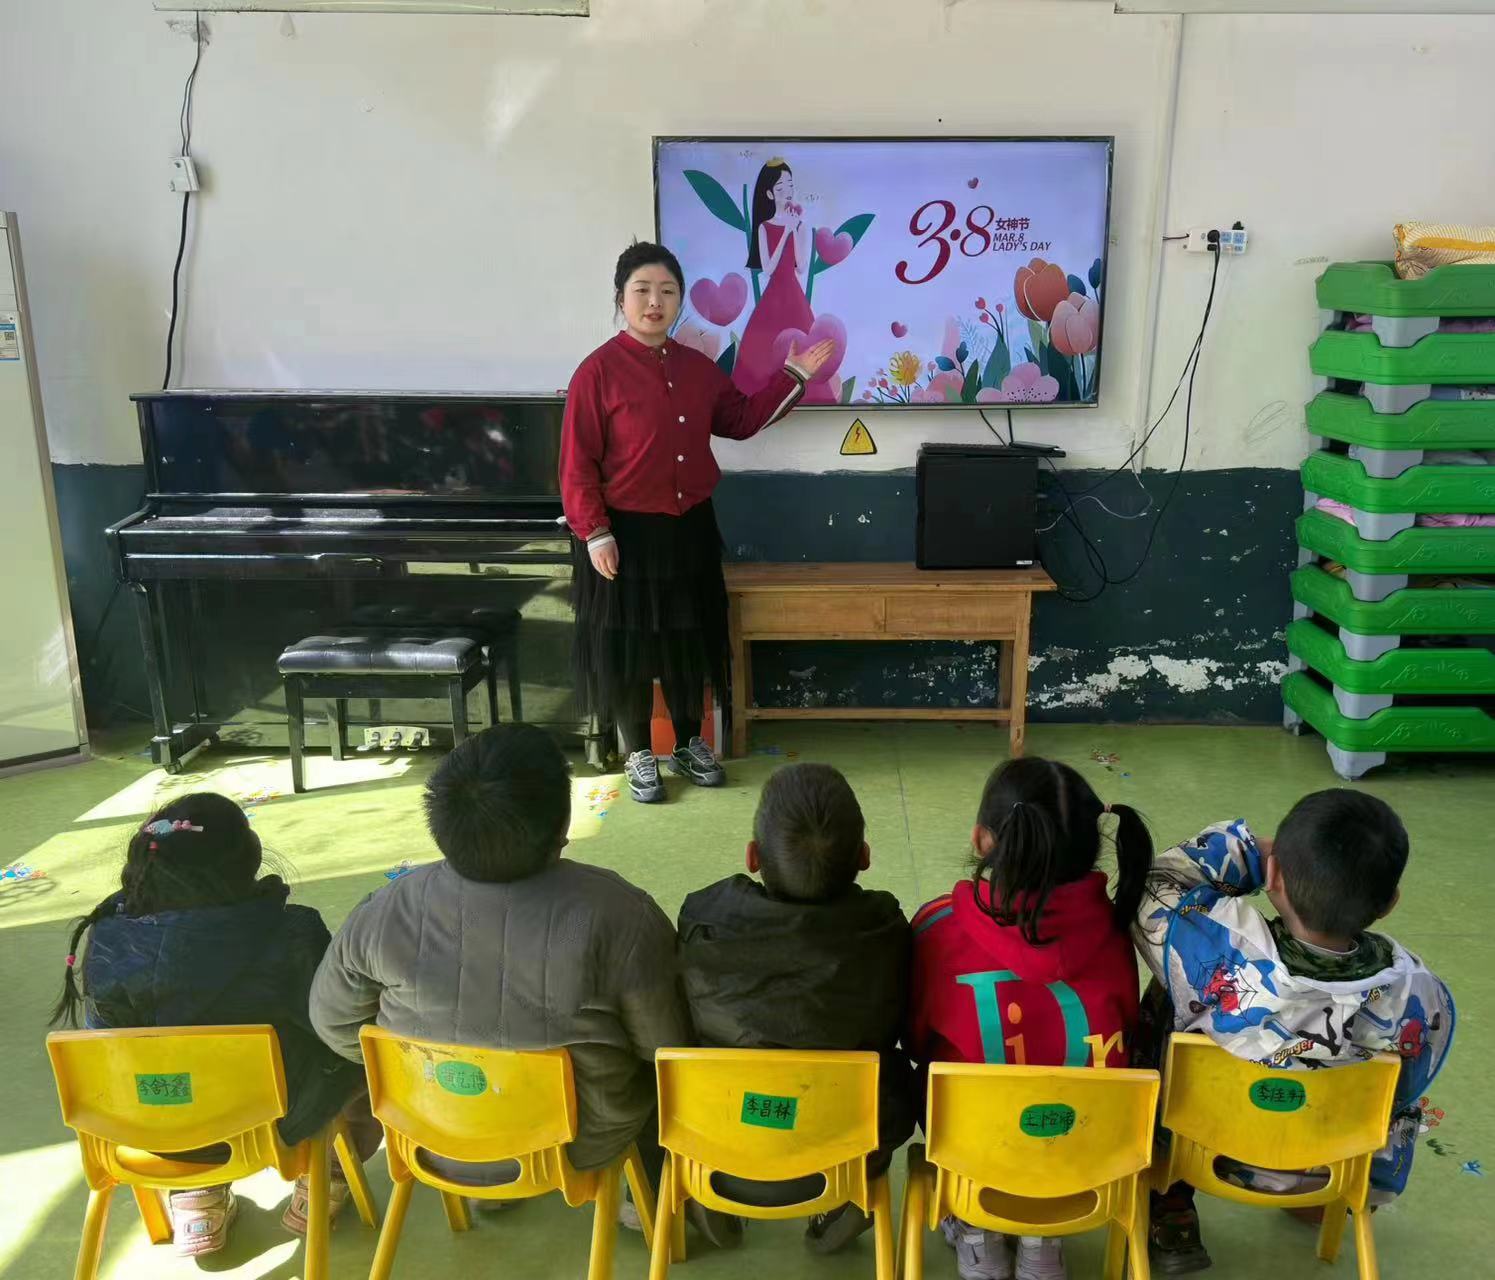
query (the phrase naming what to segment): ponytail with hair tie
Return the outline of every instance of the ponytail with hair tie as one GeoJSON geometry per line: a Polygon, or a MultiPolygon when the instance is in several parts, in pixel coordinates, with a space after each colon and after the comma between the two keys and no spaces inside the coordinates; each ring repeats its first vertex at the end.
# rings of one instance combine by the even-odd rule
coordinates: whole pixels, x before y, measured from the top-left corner
{"type": "Polygon", "coordinates": [[[63,988],[50,1014],[49,1025],[76,1027],[78,1023],[78,1011],[83,1001],[83,994],[79,986],[77,974],[78,949],[85,932],[102,919],[116,914],[121,896],[116,892],[101,902],[75,923],[65,961],[63,988]]]}
{"type": "Polygon", "coordinates": [[[1100,820],[1109,813],[1117,818],[1115,844],[1119,873],[1113,901],[1117,928],[1128,929],[1140,907],[1153,854],[1152,838],[1140,814],[1126,803],[1103,803],[1088,782],[1067,764],[1031,757],[1007,761],[989,776],[978,813],[977,826],[990,835],[989,847],[980,839],[973,881],[977,906],[999,924],[1017,927],[1030,945],[1043,945],[1038,928],[1052,892],[1094,871],[1103,846],[1100,820]]]}

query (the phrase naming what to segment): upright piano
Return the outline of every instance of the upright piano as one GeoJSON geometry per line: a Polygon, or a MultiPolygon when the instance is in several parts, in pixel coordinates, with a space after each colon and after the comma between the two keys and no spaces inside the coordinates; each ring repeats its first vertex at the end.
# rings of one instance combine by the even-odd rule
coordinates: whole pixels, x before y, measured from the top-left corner
{"type": "MultiPolygon", "coordinates": [[[[135,601],[148,671],[156,762],[175,772],[197,746],[212,739],[275,748],[287,740],[276,658],[285,645],[305,636],[347,627],[449,625],[503,630],[522,687],[524,719],[582,739],[595,758],[598,739],[578,713],[571,680],[570,550],[557,485],[562,398],[416,394],[182,390],[136,395],[147,488],[142,508],[107,531],[116,571],[135,601]]],[[[448,722],[441,700],[350,704],[350,737],[356,746],[371,725],[426,726],[439,738],[448,722]]]]}

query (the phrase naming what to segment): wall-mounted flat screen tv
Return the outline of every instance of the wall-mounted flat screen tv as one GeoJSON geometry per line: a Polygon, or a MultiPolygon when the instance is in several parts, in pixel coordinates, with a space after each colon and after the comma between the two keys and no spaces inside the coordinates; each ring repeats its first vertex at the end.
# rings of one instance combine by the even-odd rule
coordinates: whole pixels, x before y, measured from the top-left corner
{"type": "Polygon", "coordinates": [[[857,407],[1071,407],[1097,404],[1100,386],[1113,138],[703,138],[663,137],[654,140],[657,236],[680,258],[688,283],[676,339],[710,354],[744,391],[757,390],[792,349],[831,338],[835,354],[807,390],[806,405],[857,407]]]}

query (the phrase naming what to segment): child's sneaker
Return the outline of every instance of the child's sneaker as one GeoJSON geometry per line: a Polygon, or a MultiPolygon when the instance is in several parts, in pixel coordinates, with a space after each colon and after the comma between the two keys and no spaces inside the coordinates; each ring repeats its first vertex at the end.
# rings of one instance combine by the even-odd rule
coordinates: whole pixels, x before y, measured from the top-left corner
{"type": "Polygon", "coordinates": [[[1151,1217],[1149,1233],[1149,1251],[1152,1268],[1157,1272],[1168,1275],[1188,1274],[1208,1269],[1213,1263],[1201,1240],[1198,1214],[1193,1208],[1160,1210],[1155,1207],[1151,1217]]]}
{"type": "MultiPolygon", "coordinates": [[[[310,1203],[309,1182],[304,1174],[296,1179],[290,1201],[281,1218],[283,1228],[294,1235],[305,1236],[310,1203]]],[[[333,1223],[349,1201],[351,1193],[348,1181],[337,1171],[331,1174],[329,1196],[329,1218],[333,1223]]]]}
{"type": "Polygon", "coordinates": [[[826,1213],[813,1215],[805,1232],[806,1245],[814,1252],[820,1254],[829,1254],[839,1251],[873,1226],[873,1219],[855,1205],[847,1204],[826,1213]]]}
{"type": "Polygon", "coordinates": [[[958,1272],[962,1280],[1013,1280],[1013,1264],[1008,1239],[1000,1233],[988,1232],[950,1216],[942,1220],[941,1228],[947,1242],[956,1251],[958,1272]]]}
{"type": "Polygon", "coordinates": [[[238,1202],[230,1186],[226,1185],[172,1192],[169,1196],[169,1214],[172,1227],[175,1251],[178,1256],[192,1257],[215,1253],[225,1246],[229,1229],[237,1214],[238,1202]]]}
{"type": "Polygon", "coordinates": [[[632,797],[636,801],[642,803],[656,803],[665,799],[665,791],[659,775],[658,762],[652,751],[640,750],[628,755],[625,765],[625,773],[632,797]]]}
{"type": "Polygon", "coordinates": [[[1059,1238],[1024,1237],[1019,1240],[1016,1253],[1016,1280],[1067,1280],[1062,1242],[1059,1238]]]}
{"type": "Polygon", "coordinates": [[[678,775],[701,787],[719,787],[725,783],[725,774],[720,764],[710,748],[700,736],[694,736],[686,747],[677,746],[669,759],[670,768],[678,775]]]}

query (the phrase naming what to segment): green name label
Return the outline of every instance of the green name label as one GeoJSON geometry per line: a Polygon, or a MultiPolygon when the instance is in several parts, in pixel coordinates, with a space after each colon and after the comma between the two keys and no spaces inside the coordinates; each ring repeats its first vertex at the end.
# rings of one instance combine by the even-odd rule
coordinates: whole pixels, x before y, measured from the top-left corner
{"type": "Polygon", "coordinates": [[[1256,1108],[1266,1111],[1285,1113],[1295,1112],[1306,1105],[1306,1089],[1300,1081],[1288,1078],[1263,1078],[1252,1084],[1248,1091],[1251,1102],[1256,1108]]]}
{"type": "Polygon", "coordinates": [[[189,1105],[193,1102],[191,1074],[184,1072],[169,1074],[135,1074],[135,1080],[138,1101],[142,1104],[157,1106],[189,1105]]]}
{"type": "Polygon", "coordinates": [[[458,1061],[443,1061],[436,1066],[435,1077],[439,1086],[448,1092],[464,1096],[475,1096],[483,1094],[488,1089],[488,1081],[482,1068],[475,1064],[458,1061]]]}
{"type": "Polygon", "coordinates": [[[797,1113],[797,1098],[745,1093],[740,1120],[743,1124],[782,1130],[791,1130],[795,1128],[797,1113]]]}
{"type": "Polygon", "coordinates": [[[1051,1103],[1032,1105],[1024,1108],[1019,1117],[1019,1125],[1022,1132],[1029,1136],[1039,1138],[1053,1138],[1066,1136],[1074,1128],[1077,1118],[1075,1109],[1065,1104],[1051,1103]]]}

